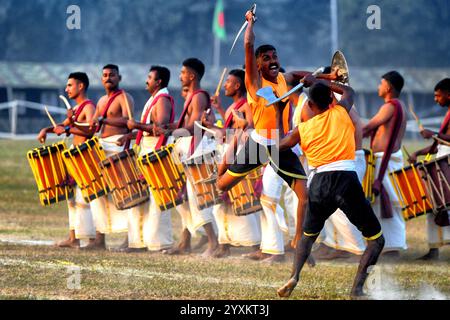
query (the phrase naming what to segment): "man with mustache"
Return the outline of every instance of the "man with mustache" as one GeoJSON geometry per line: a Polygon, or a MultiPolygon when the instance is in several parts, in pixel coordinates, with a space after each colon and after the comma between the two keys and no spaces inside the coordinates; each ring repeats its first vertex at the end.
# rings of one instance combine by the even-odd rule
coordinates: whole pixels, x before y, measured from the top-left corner
{"type": "MultiPolygon", "coordinates": [[[[262,45],[254,51],[253,12],[249,11],[245,15],[248,23],[244,39],[245,55],[245,79],[247,91],[247,98],[253,114],[253,122],[255,127],[245,145],[237,155],[234,163],[230,165],[227,171],[219,177],[218,188],[225,192],[235,185],[252,170],[269,162],[271,167],[294,191],[298,198],[296,236],[292,243],[296,243],[299,238],[304,215],[307,196],[306,191],[306,177],[305,172],[296,154],[290,149],[280,152],[276,146],[278,139],[283,137],[289,130],[289,98],[269,107],[265,107],[266,100],[257,96],[256,92],[263,87],[271,86],[277,97],[287,93],[287,84],[303,78],[308,72],[299,71],[284,74],[280,73],[280,66],[276,49],[270,45],[262,45]]],[[[278,232],[273,232],[276,222],[271,215],[267,214],[267,220],[271,226],[262,230],[261,252],[256,252],[254,258],[258,260],[265,259],[269,262],[275,262],[284,260],[284,245],[282,235],[278,232]]],[[[263,176],[263,194],[265,189],[263,176]]],[[[270,172],[269,165],[265,171],[270,172]]]]}
{"type": "MultiPolygon", "coordinates": [[[[119,88],[121,79],[118,66],[113,64],[108,64],[103,67],[102,78],[102,83],[107,94],[100,98],[97,104],[96,113],[94,118],[90,124],[91,129],[95,127],[100,131],[100,137],[99,141],[105,152],[107,158],[124,150],[124,145],[128,148],[129,134],[129,129],[119,125],[130,119],[127,103],[131,113],[134,105],[133,97],[119,88]]],[[[96,229],[96,238],[94,243],[85,247],[87,250],[94,249],[106,249],[105,242],[105,234],[127,232],[128,228],[128,210],[117,210],[110,194],[91,201],[91,207],[94,217],[96,229]]],[[[127,242],[121,246],[127,247],[127,242]]]]}
{"type": "MultiPolygon", "coordinates": [[[[83,143],[93,135],[91,133],[87,133],[73,126],[73,122],[84,123],[89,123],[93,117],[95,112],[95,105],[87,96],[87,90],[89,86],[89,79],[86,73],[78,72],[69,74],[65,90],[69,98],[74,100],[77,104],[72,110],[68,111],[68,116],[61,125],[42,129],[38,137],[38,141],[45,142],[47,132],[55,132],[58,136],[64,133],[67,135],[73,134],[72,147],[83,143]]],[[[81,193],[81,189],[75,185],[75,194],[74,198],[68,200],[69,226],[69,239],[57,243],[57,247],[70,248],[80,248],[80,239],[88,239],[92,245],[95,237],[95,230],[93,218],[89,204],[85,202],[81,193]]]]}
{"type": "MultiPolygon", "coordinates": [[[[170,79],[170,71],[166,67],[158,66],[151,66],[146,81],[146,90],[150,93],[150,97],[144,106],[141,117],[141,123],[129,118],[125,123],[119,119],[107,122],[113,125],[138,131],[132,131],[125,136],[124,140],[128,141],[132,139],[136,139],[136,144],[140,147],[139,156],[145,155],[158,149],[166,143],[167,139],[163,134],[164,132],[160,127],[170,124],[174,119],[175,114],[173,98],[169,95],[168,86],[170,79]]],[[[128,209],[128,246],[119,248],[119,251],[130,253],[131,252],[140,252],[148,250],[153,251],[158,251],[170,248],[173,243],[171,220],[171,210],[161,212],[152,194],[150,192],[150,201],[128,209]]]]}

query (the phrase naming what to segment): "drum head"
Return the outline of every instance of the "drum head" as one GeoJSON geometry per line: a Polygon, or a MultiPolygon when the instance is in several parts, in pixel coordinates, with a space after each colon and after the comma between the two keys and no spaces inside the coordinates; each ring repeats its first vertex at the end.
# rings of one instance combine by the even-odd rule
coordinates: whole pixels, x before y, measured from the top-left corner
{"type": "Polygon", "coordinates": [[[333,56],[331,64],[331,70],[333,71],[338,68],[338,74],[340,77],[340,79],[336,81],[347,85],[349,85],[349,71],[347,63],[345,57],[341,51],[336,51],[333,56]]]}

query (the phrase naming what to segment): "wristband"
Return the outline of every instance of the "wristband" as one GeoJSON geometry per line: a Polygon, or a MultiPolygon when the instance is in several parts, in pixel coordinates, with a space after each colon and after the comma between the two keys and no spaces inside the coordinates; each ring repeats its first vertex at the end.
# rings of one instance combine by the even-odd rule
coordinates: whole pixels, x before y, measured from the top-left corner
{"type": "Polygon", "coordinates": [[[67,137],[68,136],[70,135],[70,128],[72,127],[68,126],[65,126],[64,129],[67,137]]]}

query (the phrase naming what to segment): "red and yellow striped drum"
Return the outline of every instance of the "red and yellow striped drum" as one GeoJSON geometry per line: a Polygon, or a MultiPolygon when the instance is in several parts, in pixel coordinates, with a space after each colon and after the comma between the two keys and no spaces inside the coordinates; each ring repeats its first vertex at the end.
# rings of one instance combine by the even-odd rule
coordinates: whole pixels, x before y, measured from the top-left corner
{"type": "Polygon", "coordinates": [[[420,162],[419,169],[423,175],[423,179],[431,202],[433,207],[434,212],[450,209],[450,155],[446,155],[427,162],[420,162]]]}
{"type": "Polygon", "coordinates": [[[138,160],[138,167],[148,184],[157,204],[162,211],[164,211],[175,207],[183,202],[183,192],[186,183],[186,179],[179,161],[180,160],[174,161],[175,154],[173,152],[174,145],[170,144],[159,149],[139,157],[138,160]]]}
{"type": "Polygon", "coordinates": [[[407,166],[399,170],[389,173],[389,177],[391,180],[393,186],[401,205],[404,219],[407,220],[420,216],[428,212],[432,212],[432,204],[426,190],[425,183],[421,178],[419,170],[418,171],[419,164],[413,164],[415,165],[407,166]]]}
{"type": "Polygon", "coordinates": [[[65,150],[62,154],[65,163],[69,173],[74,179],[81,190],[83,197],[87,203],[107,194],[109,191],[105,178],[102,173],[99,164],[102,161],[106,159],[105,153],[99,142],[97,137],[94,137],[81,144],[70,149],[65,150]]]}
{"type": "Polygon", "coordinates": [[[117,209],[122,210],[128,209],[143,203],[149,200],[149,192],[147,184],[144,179],[140,177],[140,173],[136,164],[136,158],[134,150],[130,149],[127,149],[100,162],[100,167],[103,175],[106,179],[108,186],[111,191],[112,198],[117,209]]]}
{"type": "Polygon", "coordinates": [[[362,187],[367,200],[371,203],[373,204],[375,201],[375,196],[372,190],[373,182],[374,184],[375,174],[375,158],[373,153],[372,150],[364,149],[366,164],[366,170],[362,183],[362,187]]]}
{"type": "Polygon", "coordinates": [[[231,204],[234,215],[238,216],[242,216],[254,213],[263,209],[260,202],[260,192],[255,191],[255,187],[262,176],[262,172],[261,174],[262,167],[251,172],[242,180],[228,191],[228,195],[230,199],[231,204]]]}
{"type": "Polygon", "coordinates": [[[73,197],[73,187],[69,183],[69,178],[67,170],[62,158],[62,152],[67,148],[64,142],[60,142],[51,145],[33,149],[26,154],[38,188],[40,203],[45,206],[65,200],[73,197]]]}
{"type": "Polygon", "coordinates": [[[213,151],[191,157],[182,162],[186,175],[190,182],[193,189],[193,193],[195,194],[195,201],[198,209],[201,210],[223,202],[222,198],[216,185],[217,181],[217,162],[215,156],[215,152],[213,151]]]}

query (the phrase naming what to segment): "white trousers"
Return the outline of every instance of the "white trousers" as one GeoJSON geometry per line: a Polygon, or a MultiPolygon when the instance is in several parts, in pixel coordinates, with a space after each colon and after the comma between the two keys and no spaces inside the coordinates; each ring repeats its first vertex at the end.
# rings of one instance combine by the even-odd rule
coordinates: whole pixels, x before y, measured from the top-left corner
{"type": "MultiPolygon", "coordinates": [[[[383,185],[389,195],[392,207],[393,217],[386,219],[381,217],[380,197],[376,197],[375,203],[373,205],[373,209],[381,225],[383,234],[385,239],[385,245],[383,251],[384,252],[396,250],[407,249],[406,236],[406,227],[398,197],[395,192],[394,187],[389,178],[389,172],[395,171],[401,169],[403,166],[403,156],[401,150],[400,150],[392,154],[385,174],[383,178],[383,185]]],[[[380,168],[383,152],[374,153],[376,159],[375,176],[377,178],[380,168]]]]}
{"type": "Polygon", "coordinates": [[[75,186],[74,191],[74,197],[68,200],[69,229],[75,231],[75,239],[91,239],[95,238],[95,229],[94,222],[90,206],[90,204],[85,202],[80,188],[77,186],[75,186]]]}
{"type": "MultiPolygon", "coordinates": [[[[110,194],[100,197],[90,202],[96,229],[98,232],[106,234],[128,232],[128,213],[129,209],[125,210],[118,210],[115,206],[112,198],[110,194]]],[[[115,135],[102,139],[98,139],[105,152],[107,158],[124,150],[123,147],[115,145],[115,142],[123,135],[115,135]]]]}
{"type": "Polygon", "coordinates": [[[291,190],[287,184],[273,169],[269,164],[264,168],[263,179],[263,188],[261,198],[261,202],[263,209],[261,216],[261,251],[268,254],[279,255],[284,254],[284,233],[289,234],[289,228],[295,235],[295,227],[298,199],[295,193],[291,190]],[[290,220],[291,222],[291,228],[287,227],[290,220]],[[281,201],[284,205],[284,209],[280,204],[281,201]],[[282,197],[286,198],[282,202],[282,197]]]}

